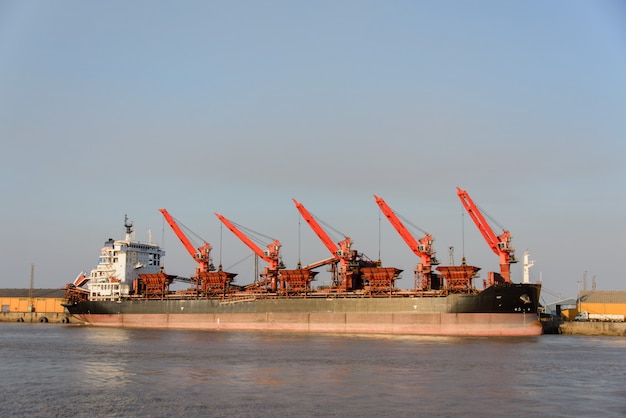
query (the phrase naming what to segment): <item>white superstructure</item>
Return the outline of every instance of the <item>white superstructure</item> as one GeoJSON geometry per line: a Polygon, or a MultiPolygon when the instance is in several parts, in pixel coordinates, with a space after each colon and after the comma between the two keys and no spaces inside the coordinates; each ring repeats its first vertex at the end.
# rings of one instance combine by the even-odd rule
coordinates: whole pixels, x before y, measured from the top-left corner
{"type": "Polygon", "coordinates": [[[97,267],[93,269],[88,277],[89,281],[87,285],[89,300],[118,300],[129,295],[134,280],[139,278],[139,274],[152,274],[161,272],[161,258],[166,254],[158,245],[150,243],[142,243],[135,240],[132,223],[126,216],[125,221],[126,234],[124,240],[117,240],[109,239],[102,248],[97,267]]]}

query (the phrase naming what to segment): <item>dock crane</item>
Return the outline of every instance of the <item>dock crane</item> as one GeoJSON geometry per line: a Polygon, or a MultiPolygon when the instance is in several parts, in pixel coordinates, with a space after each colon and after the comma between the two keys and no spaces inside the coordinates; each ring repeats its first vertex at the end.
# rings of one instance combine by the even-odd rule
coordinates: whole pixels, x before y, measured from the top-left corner
{"type": "Polygon", "coordinates": [[[210,253],[212,248],[210,244],[206,242],[201,246],[196,249],[188,238],[184,233],[174,218],[169,213],[166,209],[163,208],[158,210],[160,211],[171,228],[191,256],[199,265],[198,269],[201,272],[215,271],[215,267],[212,263],[210,253]]]}
{"type": "Polygon", "coordinates": [[[307,269],[288,270],[282,262],[280,252],[281,244],[279,240],[275,239],[268,245],[266,250],[262,249],[237,227],[237,225],[220,214],[215,213],[219,220],[260,258],[269,263],[265,268],[261,275],[264,279],[260,284],[265,286],[265,290],[269,290],[273,292],[287,293],[300,293],[309,291],[311,282],[317,273],[307,269]]]}
{"type": "Polygon", "coordinates": [[[379,262],[364,259],[357,251],[351,248],[352,244],[350,237],[344,236],[343,240],[335,243],[308,210],[296,199],[292,199],[299,212],[333,256],[322,263],[332,263],[333,268],[333,279],[334,287],[341,291],[365,290],[373,293],[392,292],[395,288],[395,281],[402,270],[391,267],[382,267],[379,262]],[[338,274],[335,266],[338,261],[340,268],[338,274]]]}
{"type": "Polygon", "coordinates": [[[505,283],[511,283],[510,264],[517,262],[514,253],[514,249],[511,245],[512,236],[509,231],[504,229],[500,235],[496,235],[495,233],[477,206],[476,206],[467,192],[457,186],[457,194],[466,210],[476,225],[485,240],[494,253],[499,256],[500,264],[500,272],[501,280],[495,279],[492,281],[502,281],[505,283]]]}
{"type": "Polygon", "coordinates": [[[162,208],[160,211],[174,232],[190,255],[199,265],[196,271],[196,275],[191,282],[196,284],[196,290],[207,296],[213,296],[220,293],[224,295],[237,274],[224,272],[221,265],[216,270],[212,262],[210,253],[212,248],[210,244],[205,241],[203,244],[196,249],[174,218],[166,209],[162,208]]]}
{"type": "Polygon", "coordinates": [[[306,208],[299,202],[295,199],[292,199],[299,212],[312,229],[331,253],[338,259],[346,261],[346,262],[352,259],[354,255],[351,249],[352,242],[350,237],[344,236],[344,240],[335,243],[325,231],[321,227],[319,224],[306,208]]]}
{"type": "Polygon", "coordinates": [[[389,206],[383,198],[374,195],[376,202],[385,216],[401,237],[409,247],[421,260],[417,265],[415,269],[415,277],[416,289],[423,290],[430,290],[432,284],[431,280],[433,275],[432,266],[439,264],[432,246],[434,239],[430,233],[422,231],[425,235],[417,241],[405,226],[398,216],[389,206]]]}
{"type": "Polygon", "coordinates": [[[333,270],[333,280],[335,287],[340,285],[345,289],[352,286],[348,282],[352,280],[352,276],[348,268],[348,264],[356,258],[356,252],[351,249],[352,243],[350,237],[343,236],[345,238],[336,244],[332,239],[322,228],[309,211],[299,202],[295,199],[292,199],[296,207],[300,214],[330,252],[332,257],[323,261],[330,263],[333,270]],[[339,262],[340,266],[339,272],[336,271],[336,263],[339,262]]]}

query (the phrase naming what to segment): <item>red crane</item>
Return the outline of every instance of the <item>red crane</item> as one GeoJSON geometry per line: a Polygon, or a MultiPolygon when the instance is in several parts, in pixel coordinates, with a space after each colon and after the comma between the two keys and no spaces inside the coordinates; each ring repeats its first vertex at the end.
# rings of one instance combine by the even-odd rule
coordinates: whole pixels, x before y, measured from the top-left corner
{"type": "Polygon", "coordinates": [[[247,246],[260,258],[269,263],[269,266],[265,268],[265,272],[261,275],[272,281],[271,282],[271,288],[273,291],[277,290],[277,283],[280,275],[279,270],[285,268],[281,260],[280,251],[281,245],[279,240],[275,240],[267,246],[267,250],[263,250],[258,246],[247,236],[229,220],[223,216],[217,213],[214,213],[226,227],[230,230],[247,246]]]}
{"type": "Polygon", "coordinates": [[[210,244],[206,242],[196,249],[175,220],[166,209],[159,209],[174,232],[188,252],[199,265],[196,272],[196,276],[192,278],[192,283],[196,284],[196,291],[208,297],[218,295],[226,295],[230,290],[236,274],[223,271],[221,266],[216,270],[212,262],[210,254],[212,248],[210,244]]]}
{"type": "Polygon", "coordinates": [[[220,220],[224,224],[258,256],[269,263],[261,276],[266,279],[260,283],[256,283],[254,286],[262,289],[269,290],[283,294],[305,294],[311,290],[311,283],[314,279],[317,273],[312,271],[312,267],[299,268],[294,270],[286,269],[281,260],[280,251],[281,245],[279,241],[275,240],[267,246],[267,250],[263,250],[258,246],[233,223],[221,215],[216,213],[216,215],[220,220]]]}
{"type": "Polygon", "coordinates": [[[267,246],[267,250],[263,250],[258,246],[247,236],[230,221],[222,215],[215,213],[215,214],[226,227],[230,230],[260,258],[269,263],[269,270],[273,271],[277,271],[282,268],[284,268],[280,260],[280,251],[281,245],[279,240],[275,240],[267,246]]]}
{"type": "Polygon", "coordinates": [[[391,294],[396,290],[395,282],[402,270],[392,267],[382,267],[380,261],[373,261],[364,259],[363,255],[352,249],[352,242],[349,237],[344,236],[344,239],[336,244],[333,241],[315,219],[303,205],[293,198],[296,207],[302,216],[328,249],[333,257],[313,265],[317,266],[327,263],[332,263],[333,270],[333,281],[338,291],[363,291],[370,294],[391,294]],[[335,267],[338,260],[340,269],[338,278],[335,267]]]}
{"type": "Polygon", "coordinates": [[[200,264],[199,271],[202,272],[214,271],[215,267],[212,263],[210,253],[212,248],[210,244],[206,242],[201,246],[196,249],[184,233],[175,220],[166,209],[159,209],[170,226],[185,248],[195,261],[200,264]]]}
{"type": "Polygon", "coordinates": [[[512,236],[508,230],[504,230],[500,235],[497,236],[483,215],[474,203],[467,192],[457,186],[457,193],[463,205],[493,252],[499,256],[500,262],[500,274],[504,283],[511,283],[510,264],[517,262],[514,255],[514,249],[511,245],[512,236]]]}
{"type": "Polygon", "coordinates": [[[293,199],[297,209],[309,225],[331,253],[333,257],[313,265],[317,266],[327,263],[332,263],[333,270],[333,283],[339,291],[357,291],[362,290],[371,294],[382,293],[390,294],[395,291],[395,282],[402,270],[392,267],[382,267],[380,261],[376,262],[364,259],[362,255],[351,249],[352,242],[350,238],[344,236],[344,239],[336,244],[333,241],[316,220],[301,203],[293,199]],[[335,266],[338,260],[340,266],[339,277],[337,277],[335,266]]]}
{"type": "Polygon", "coordinates": [[[350,238],[344,236],[344,239],[336,244],[332,239],[324,230],[306,208],[299,202],[295,199],[292,199],[296,207],[302,216],[333,256],[333,258],[325,260],[331,263],[335,263],[339,260],[340,268],[341,282],[345,284],[348,272],[348,265],[355,257],[355,255],[351,248],[352,243],[350,238]]]}
{"type": "Polygon", "coordinates": [[[385,216],[389,221],[412,251],[421,258],[421,262],[417,266],[415,271],[416,277],[416,287],[420,287],[422,290],[431,288],[432,265],[438,265],[439,263],[435,256],[435,252],[432,248],[432,244],[434,240],[431,234],[424,231],[425,236],[418,240],[415,239],[399,218],[383,199],[374,195],[376,202],[385,216]],[[418,281],[421,284],[417,285],[418,281]]]}
{"type": "Polygon", "coordinates": [[[349,260],[352,258],[351,241],[350,237],[344,237],[345,239],[336,244],[328,234],[324,231],[316,220],[302,204],[295,199],[292,199],[301,215],[332,254],[340,260],[349,260]]]}

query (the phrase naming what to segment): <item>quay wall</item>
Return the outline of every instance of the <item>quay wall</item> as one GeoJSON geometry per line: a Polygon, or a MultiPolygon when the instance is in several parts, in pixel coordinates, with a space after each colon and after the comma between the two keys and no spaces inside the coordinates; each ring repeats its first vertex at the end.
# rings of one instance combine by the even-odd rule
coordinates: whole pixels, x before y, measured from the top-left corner
{"type": "Polygon", "coordinates": [[[587,321],[585,322],[571,321],[561,323],[559,327],[561,334],[566,335],[600,336],[626,336],[626,322],[595,322],[587,321]]]}
{"type": "Polygon", "coordinates": [[[32,323],[36,322],[47,323],[79,323],[81,322],[74,318],[68,313],[62,312],[0,312],[0,322],[27,322],[32,323]]]}

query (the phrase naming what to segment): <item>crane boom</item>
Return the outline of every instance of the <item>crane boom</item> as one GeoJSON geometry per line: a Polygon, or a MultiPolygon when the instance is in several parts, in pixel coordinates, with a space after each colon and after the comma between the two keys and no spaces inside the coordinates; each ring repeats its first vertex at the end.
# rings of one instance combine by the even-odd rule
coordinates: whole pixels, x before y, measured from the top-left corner
{"type": "Polygon", "coordinates": [[[413,236],[404,225],[399,218],[383,199],[375,195],[374,196],[376,201],[383,213],[405,242],[414,253],[422,259],[422,261],[425,265],[436,264],[436,262],[432,263],[435,252],[432,248],[433,237],[428,233],[418,241],[413,236]]]}
{"type": "Polygon", "coordinates": [[[296,207],[305,220],[324,244],[331,253],[342,260],[350,259],[352,255],[351,248],[351,239],[348,237],[344,237],[345,239],[337,243],[335,243],[305,207],[295,199],[292,199],[296,206],[296,207]]]}
{"type": "Polygon", "coordinates": [[[175,220],[166,209],[163,208],[158,210],[160,211],[174,232],[193,259],[200,264],[200,272],[214,271],[215,269],[211,261],[210,252],[212,248],[210,244],[206,242],[201,246],[196,249],[184,233],[175,220]]]}
{"type": "Polygon", "coordinates": [[[432,285],[433,272],[431,266],[439,264],[438,260],[434,257],[435,252],[432,248],[432,244],[434,240],[431,234],[427,233],[419,241],[415,239],[395,213],[382,198],[374,195],[376,201],[382,212],[412,251],[421,259],[415,270],[416,286],[425,289],[430,289],[432,285]]]}
{"type": "Polygon", "coordinates": [[[517,262],[514,255],[514,248],[510,246],[512,238],[509,230],[504,230],[499,236],[495,233],[485,218],[466,191],[457,186],[457,193],[464,207],[474,222],[487,243],[494,253],[498,255],[500,260],[500,264],[501,276],[506,283],[511,283],[510,272],[510,264],[517,262]]]}
{"type": "Polygon", "coordinates": [[[337,245],[321,227],[307,209],[299,202],[295,199],[292,199],[298,210],[302,216],[331,253],[331,254],[336,255],[340,248],[337,245]]]}
{"type": "Polygon", "coordinates": [[[339,273],[340,277],[339,280],[344,288],[352,286],[352,276],[349,270],[348,264],[357,257],[351,249],[351,240],[348,236],[343,240],[335,244],[331,238],[310,213],[302,204],[295,199],[292,199],[300,213],[309,225],[334,257],[335,263],[338,261],[340,266],[339,273]]]}
{"type": "Polygon", "coordinates": [[[276,271],[280,268],[280,249],[281,245],[279,241],[275,240],[267,246],[268,250],[264,251],[258,246],[248,237],[241,231],[230,221],[222,215],[215,213],[222,223],[256,254],[262,259],[270,264],[269,266],[269,270],[276,271]]]}

